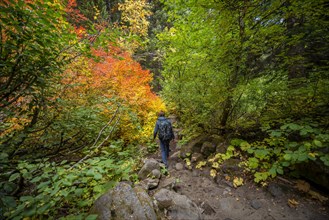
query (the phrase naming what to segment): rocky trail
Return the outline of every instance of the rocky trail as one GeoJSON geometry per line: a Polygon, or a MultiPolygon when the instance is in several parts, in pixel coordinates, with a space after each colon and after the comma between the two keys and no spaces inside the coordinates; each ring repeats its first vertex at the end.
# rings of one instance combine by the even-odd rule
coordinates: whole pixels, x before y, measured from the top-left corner
{"type": "MultiPolygon", "coordinates": [[[[179,158],[180,150],[174,143],[171,146],[172,151],[169,160],[169,175],[163,176],[160,180],[159,186],[148,193],[153,196],[160,188],[169,188],[177,193],[185,196],[196,204],[201,213],[200,219],[233,220],[281,220],[285,219],[290,220],[324,220],[329,219],[328,210],[328,203],[323,203],[307,194],[299,192],[290,181],[283,179],[279,179],[265,187],[261,187],[250,181],[245,181],[244,185],[235,188],[231,182],[225,176],[218,176],[214,180],[209,174],[209,169],[188,169],[183,160],[179,158]]],[[[169,215],[166,219],[175,219],[169,215]]],[[[160,161],[160,154],[155,158],[160,161]]]]}
{"type": "Polygon", "coordinates": [[[142,167],[138,173],[139,183],[135,184],[128,182],[120,182],[116,187],[97,199],[90,213],[97,214],[99,220],[118,219],[135,219],[188,220],[311,220],[325,220],[329,219],[328,195],[315,189],[304,181],[290,180],[282,178],[278,178],[264,186],[258,185],[241,172],[234,159],[232,164],[228,164],[221,166],[222,173],[218,173],[215,178],[210,176],[210,168],[204,167],[196,169],[196,164],[203,156],[199,153],[193,153],[193,149],[199,149],[201,145],[208,146],[202,142],[198,142],[194,142],[187,151],[192,153],[191,166],[188,166],[182,155],[186,154],[186,146],[180,147],[173,140],[171,148],[168,171],[165,172],[159,151],[147,156],[142,167]],[[232,183],[233,176],[243,176],[243,184],[235,187],[232,183]],[[304,186],[304,192],[300,191],[304,186]]]}

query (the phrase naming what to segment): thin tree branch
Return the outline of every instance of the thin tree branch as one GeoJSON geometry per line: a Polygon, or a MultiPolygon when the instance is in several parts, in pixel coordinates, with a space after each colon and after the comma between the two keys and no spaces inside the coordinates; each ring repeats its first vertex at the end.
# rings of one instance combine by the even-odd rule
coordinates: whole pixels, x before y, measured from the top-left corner
{"type": "Polygon", "coordinates": [[[100,136],[103,132],[105,128],[109,126],[113,120],[117,115],[119,111],[118,110],[120,107],[120,105],[119,105],[116,112],[115,113],[108,123],[103,127],[99,133],[99,134],[95,142],[92,147],[92,148],[95,147],[91,153],[91,154],[85,156],[76,163],[69,168],[69,170],[70,170],[76,166],[81,163],[85,160],[89,158],[97,151],[94,150],[96,150],[102,147],[102,146],[109,138],[114,130],[114,129],[118,123],[120,119],[120,116],[118,117],[114,125],[113,125],[111,130],[107,137],[97,146],[96,147],[96,142],[97,142],[100,136]]]}

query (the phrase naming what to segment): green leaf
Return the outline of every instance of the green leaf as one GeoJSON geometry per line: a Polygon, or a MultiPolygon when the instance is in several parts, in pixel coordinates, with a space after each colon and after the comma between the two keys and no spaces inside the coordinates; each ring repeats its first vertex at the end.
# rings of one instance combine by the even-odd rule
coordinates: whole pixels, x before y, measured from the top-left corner
{"type": "Polygon", "coordinates": [[[267,180],[267,179],[269,175],[269,173],[267,172],[258,172],[254,174],[255,178],[254,180],[256,183],[260,183],[259,182],[267,180]]]}
{"type": "Polygon", "coordinates": [[[62,165],[68,162],[66,161],[68,160],[64,160],[62,161],[61,161],[60,165],[62,165]]]}
{"type": "Polygon", "coordinates": [[[247,142],[245,141],[241,143],[240,142],[240,146],[243,151],[249,150],[248,149],[252,146],[247,142]]]}
{"type": "Polygon", "coordinates": [[[74,190],[74,194],[77,196],[81,196],[84,192],[84,189],[80,188],[78,188],[74,190]]]}
{"type": "Polygon", "coordinates": [[[98,173],[95,173],[94,175],[94,179],[97,180],[101,180],[102,178],[102,174],[98,173]]]}
{"type": "Polygon", "coordinates": [[[323,163],[327,166],[329,166],[329,155],[327,154],[325,155],[320,157],[320,160],[324,162],[323,163]]]}
{"type": "Polygon", "coordinates": [[[10,156],[6,153],[0,153],[0,161],[3,162],[7,162],[8,160],[8,156],[10,156]]]}
{"type": "Polygon", "coordinates": [[[88,176],[92,177],[96,174],[95,173],[94,169],[90,169],[86,172],[86,176],[88,176]]]}
{"type": "Polygon", "coordinates": [[[20,177],[20,173],[15,173],[11,175],[9,179],[9,182],[12,182],[20,177]]]}
{"type": "Polygon", "coordinates": [[[282,149],[278,147],[275,147],[273,150],[274,154],[279,155],[280,154],[282,149]]]}
{"type": "Polygon", "coordinates": [[[285,154],[283,157],[285,160],[290,161],[292,158],[291,154],[285,154]]]}
{"type": "Polygon", "coordinates": [[[89,215],[86,217],[86,220],[96,220],[98,216],[99,215],[93,214],[89,215]]]}
{"type": "Polygon", "coordinates": [[[282,132],[278,131],[272,131],[270,134],[270,136],[275,137],[281,137],[282,136],[282,132]]]}
{"type": "Polygon", "coordinates": [[[32,178],[32,174],[29,172],[24,172],[26,173],[22,173],[24,174],[22,175],[24,179],[31,179],[32,178]]]}
{"type": "Polygon", "coordinates": [[[255,153],[255,157],[256,157],[262,160],[263,159],[269,154],[269,151],[265,149],[261,150],[262,149],[258,149],[253,153],[255,153]]]}
{"type": "Polygon", "coordinates": [[[315,146],[320,147],[322,147],[323,146],[321,141],[317,140],[314,140],[313,142],[315,146]]]}
{"type": "Polygon", "coordinates": [[[284,173],[282,168],[280,167],[278,167],[276,171],[278,174],[283,175],[283,173],[284,173]]]}
{"type": "Polygon", "coordinates": [[[276,168],[277,167],[272,166],[270,170],[268,172],[271,176],[273,178],[277,175],[276,168]]]}
{"type": "Polygon", "coordinates": [[[37,189],[43,190],[44,188],[48,186],[51,182],[50,181],[46,181],[41,183],[37,186],[37,189]]]}
{"type": "Polygon", "coordinates": [[[3,196],[2,195],[1,200],[3,203],[5,207],[14,208],[17,206],[16,202],[15,197],[9,196],[3,196]]]}
{"type": "Polygon", "coordinates": [[[24,196],[20,197],[20,199],[21,202],[30,201],[34,201],[34,197],[30,196],[24,196]]]}
{"type": "Polygon", "coordinates": [[[248,164],[251,169],[256,169],[259,165],[259,160],[256,158],[252,157],[248,159],[248,164]]]}
{"type": "Polygon", "coordinates": [[[38,182],[42,179],[42,176],[38,176],[34,178],[29,182],[35,183],[38,182]]]}
{"type": "Polygon", "coordinates": [[[303,154],[299,154],[298,157],[298,161],[301,162],[306,161],[308,158],[308,154],[306,153],[301,153],[303,154]]]}
{"type": "Polygon", "coordinates": [[[296,130],[300,130],[301,128],[301,126],[297,124],[291,123],[289,125],[290,129],[296,131],[296,130]]]}
{"type": "Polygon", "coordinates": [[[290,162],[286,161],[282,162],[281,165],[285,167],[289,167],[290,166],[290,162]]]}
{"type": "Polygon", "coordinates": [[[51,203],[47,203],[45,204],[40,207],[38,207],[37,212],[37,214],[41,215],[45,213],[47,211],[52,207],[51,203]]]}

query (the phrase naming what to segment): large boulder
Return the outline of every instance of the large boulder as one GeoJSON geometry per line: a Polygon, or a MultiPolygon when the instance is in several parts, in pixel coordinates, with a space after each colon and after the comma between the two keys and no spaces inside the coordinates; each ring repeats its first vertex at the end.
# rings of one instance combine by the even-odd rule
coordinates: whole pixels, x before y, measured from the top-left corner
{"type": "Polygon", "coordinates": [[[207,142],[204,142],[201,148],[201,152],[204,156],[206,158],[212,154],[216,151],[216,144],[211,142],[205,141],[207,142]]]}
{"type": "Polygon", "coordinates": [[[198,220],[202,219],[201,210],[198,206],[187,197],[185,195],[181,195],[173,191],[167,190],[169,189],[161,189],[156,193],[155,193],[154,197],[158,204],[158,207],[162,210],[166,209],[169,219],[182,220],[187,220],[185,219],[194,220],[198,220]]]}
{"type": "Polygon", "coordinates": [[[144,165],[141,169],[138,174],[139,179],[143,180],[153,175],[155,171],[153,170],[159,170],[160,172],[160,163],[154,159],[152,157],[151,159],[147,159],[144,164],[144,165]]]}
{"type": "Polygon", "coordinates": [[[327,190],[329,190],[329,167],[324,165],[323,163],[318,160],[314,161],[310,161],[307,163],[302,163],[297,165],[297,170],[301,176],[318,185],[321,186],[327,190]]]}
{"type": "Polygon", "coordinates": [[[207,135],[200,135],[200,136],[194,139],[182,147],[180,156],[183,158],[187,157],[188,154],[197,153],[203,153],[207,155],[205,156],[209,156],[208,154],[212,153],[216,151],[216,146],[220,145],[219,144],[224,142],[224,138],[220,136],[214,135],[211,136],[207,135]],[[207,142],[209,143],[205,145],[203,144],[207,142]],[[204,149],[202,151],[203,145],[204,147],[204,149]]]}
{"type": "Polygon", "coordinates": [[[181,152],[181,156],[182,158],[186,158],[188,155],[189,154],[191,155],[193,153],[200,153],[201,151],[202,146],[204,142],[209,140],[209,137],[207,136],[198,136],[200,137],[196,138],[188,143],[186,145],[182,146],[181,152]]]}
{"type": "Polygon", "coordinates": [[[116,187],[110,190],[106,193],[97,199],[94,204],[89,213],[98,215],[97,219],[100,220],[132,219],[137,220],[157,220],[156,210],[154,205],[150,197],[142,187],[138,186],[132,188],[129,184],[124,182],[120,182],[116,187]]]}

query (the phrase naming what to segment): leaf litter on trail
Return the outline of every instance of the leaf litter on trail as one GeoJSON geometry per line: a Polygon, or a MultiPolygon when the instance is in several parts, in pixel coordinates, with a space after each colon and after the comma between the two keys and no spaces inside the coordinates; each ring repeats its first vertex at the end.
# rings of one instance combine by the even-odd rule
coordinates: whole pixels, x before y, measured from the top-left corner
{"type": "Polygon", "coordinates": [[[239,177],[234,177],[233,182],[233,186],[236,188],[243,185],[243,180],[244,182],[243,178],[239,177]]]}
{"type": "Polygon", "coordinates": [[[295,208],[300,204],[294,199],[288,199],[288,204],[291,208],[295,208]]]}
{"type": "Polygon", "coordinates": [[[309,183],[303,180],[297,180],[296,182],[296,186],[295,186],[298,190],[309,194],[312,198],[320,201],[321,202],[325,202],[329,199],[328,198],[315,191],[311,190],[311,187],[309,183]]]}

